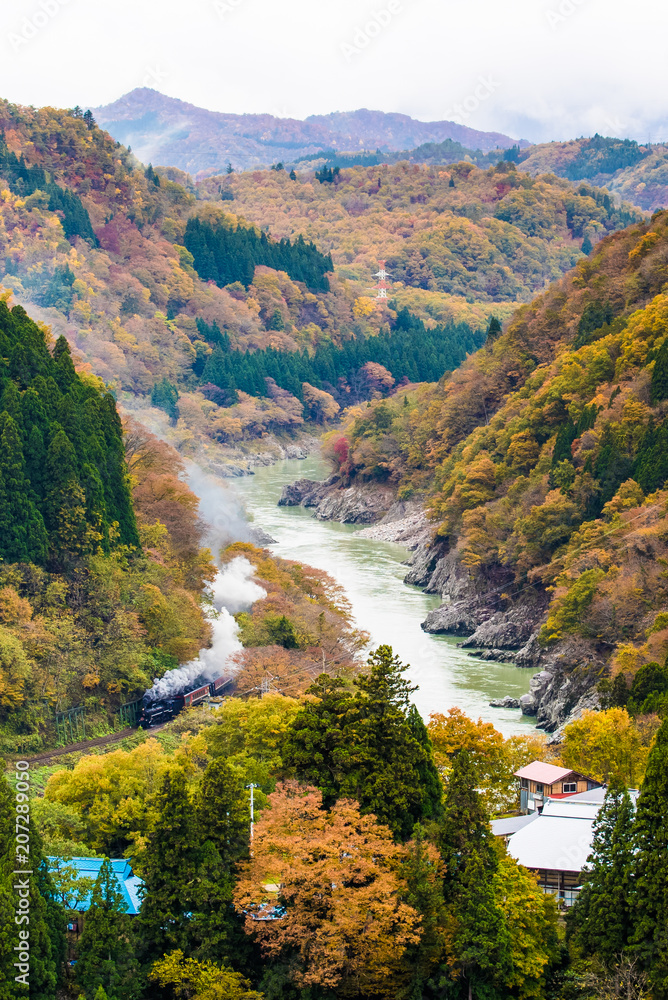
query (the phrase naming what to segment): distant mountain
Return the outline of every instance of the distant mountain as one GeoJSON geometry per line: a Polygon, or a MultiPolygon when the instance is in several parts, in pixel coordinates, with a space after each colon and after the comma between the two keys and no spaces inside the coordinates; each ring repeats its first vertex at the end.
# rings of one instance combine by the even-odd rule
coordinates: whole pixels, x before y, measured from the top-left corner
{"type": "Polygon", "coordinates": [[[178,167],[194,175],[221,172],[229,161],[237,170],[266,166],[281,160],[293,161],[324,149],[353,150],[358,149],[405,150],[427,143],[439,143],[451,139],[467,147],[485,152],[513,147],[517,140],[500,133],[482,132],[449,121],[422,122],[402,114],[365,110],[312,116],[304,120],[278,118],[268,114],[232,114],[209,111],[167,96],[148,88],[138,88],[109,105],[93,109],[97,122],[118,141],[130,146],[141,161],[178,167]]]}

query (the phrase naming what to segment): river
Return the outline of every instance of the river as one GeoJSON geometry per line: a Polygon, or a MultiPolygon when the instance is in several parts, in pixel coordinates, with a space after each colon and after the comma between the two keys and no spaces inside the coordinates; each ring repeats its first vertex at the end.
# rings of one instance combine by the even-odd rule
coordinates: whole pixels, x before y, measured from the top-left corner
{"type": "Polygon", "coordinates": [[[489,700],[509,694],[516,698],[528,691],[531,672],[513,665],[478,660],[457,647],[457,640],[451,637],[427,635],[420,626],[428,612],[439,604],[439,598],[403,583],[408,552],[403,546],[358,537],[361,526],[319,521],[304,507],[277,507],[283,486],[299,478],[325,479],[329,473],[327,465],[317,456],[303,460],[287,460],[257,469],[255,475],[231,481],[230,487],[238,496],[254,524],[269,533],[278,543],[270,547],[272,552],[325,570],[343,586],[350,601],[357,626],[371,634],[373,646],[386,642],[411,667],[407,675],[419,688],[412,697],[425,720],[433,712],[443,712],[455,705],[471,716],[491,722],[506,736],[531,731],[533,721],[516,710],[489,708],[489,700]]]}

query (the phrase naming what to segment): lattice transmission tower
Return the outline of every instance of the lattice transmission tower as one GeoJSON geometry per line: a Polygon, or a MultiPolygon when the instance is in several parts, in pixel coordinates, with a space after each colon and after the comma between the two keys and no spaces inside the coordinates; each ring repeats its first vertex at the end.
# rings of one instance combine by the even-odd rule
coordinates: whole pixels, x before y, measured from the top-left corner
{"type": "Polygon", "coordinates": [[[389,275],[385,268],[386,260],[380,260],[379,262],[380,270],[374,276],[379,279],[378,283],[375,287],[377,292],[376,296],[376,300],[387,300],[388,296],[388,285],[389,275]]]}

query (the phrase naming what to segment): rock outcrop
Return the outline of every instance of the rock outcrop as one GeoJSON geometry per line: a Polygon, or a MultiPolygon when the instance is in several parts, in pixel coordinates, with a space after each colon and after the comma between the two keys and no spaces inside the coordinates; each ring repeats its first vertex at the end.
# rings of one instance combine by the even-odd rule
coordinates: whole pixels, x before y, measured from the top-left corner
{"type": "Polygon", "coordinates": [[[355,524],[375,524],[383,518],[395,501],[394,491],[390,487],[376,486],[371,489],[361,486],[348,486],[337,476],[331,476],[328,480],[321,482],[305,479],[301,479],[284,487],[278,506],[301,506],[314,509],[314,515],[319,519],[355,524]]]}

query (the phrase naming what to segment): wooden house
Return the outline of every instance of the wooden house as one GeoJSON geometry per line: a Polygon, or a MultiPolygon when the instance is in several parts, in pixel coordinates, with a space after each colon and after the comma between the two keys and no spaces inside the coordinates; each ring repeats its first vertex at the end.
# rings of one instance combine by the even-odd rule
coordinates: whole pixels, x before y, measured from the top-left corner
{"type": "Polygon", "coordinates": [[[601,783],[571,769],[539,761],[535,761],[515,772],[520,784],[520,809],[522,813],[540,812],[548,798],[559,799],[586,792],[601,787],[601,783]]]}

